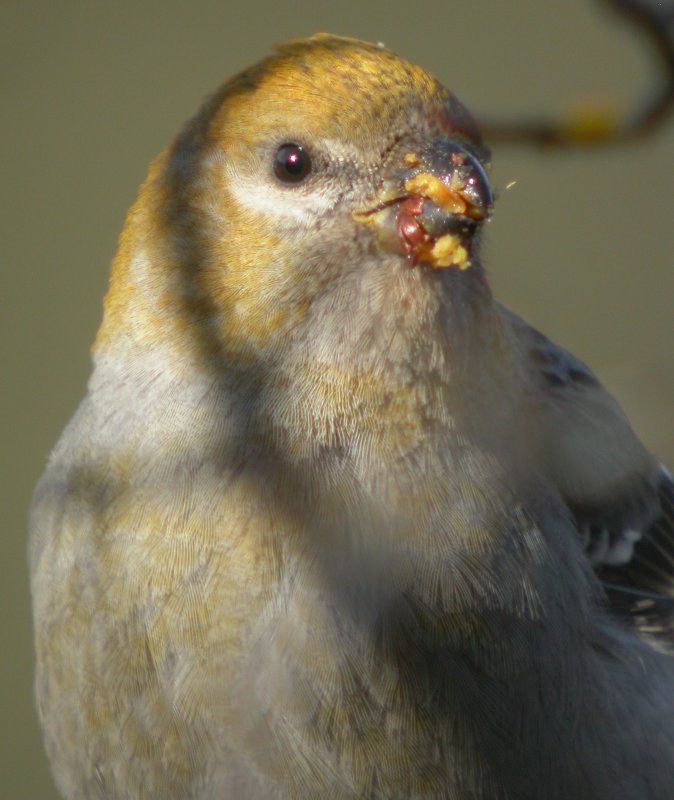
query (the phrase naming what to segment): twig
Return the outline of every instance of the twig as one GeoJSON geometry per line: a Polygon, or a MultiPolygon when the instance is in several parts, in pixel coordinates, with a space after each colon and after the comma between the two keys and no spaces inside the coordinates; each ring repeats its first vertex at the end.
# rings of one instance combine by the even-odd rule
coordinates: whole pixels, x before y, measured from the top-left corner
{"type": "Polygon", "coordinates": [[[549,146],[561,148],[601,146],[628,142],[648,134],[663,124],[674,108],[674,3],[670,1],[644,0],[599,0],[627,19],[631,24],[645,32],[660,63],[662,77],[658,91],[640,105],[634,113],[624,113],[622,120],[597,107],[589,106],[571,116],[545,120],[480,121],[480,127],[486,142],[520,145],[549,146]]]}

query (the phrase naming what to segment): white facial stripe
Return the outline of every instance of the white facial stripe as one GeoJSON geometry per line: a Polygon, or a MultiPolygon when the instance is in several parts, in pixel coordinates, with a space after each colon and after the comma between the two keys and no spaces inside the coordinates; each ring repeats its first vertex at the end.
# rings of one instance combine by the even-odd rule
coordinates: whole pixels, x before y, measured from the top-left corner
{"type": "Polygon", "coordinates": [[[275,185],[272,176],[262,178],[243,174],[228,164],[224,166],[227,178],[227,183],[235,200],[243,206],[271,218],[279,218],[301,225],[307,225],[313,222],[317,216],[329,210],[334,204],[334,198],[327,192],[318,189],[308,193],[299,188],[294,192],[293,189],[275,185]]]}

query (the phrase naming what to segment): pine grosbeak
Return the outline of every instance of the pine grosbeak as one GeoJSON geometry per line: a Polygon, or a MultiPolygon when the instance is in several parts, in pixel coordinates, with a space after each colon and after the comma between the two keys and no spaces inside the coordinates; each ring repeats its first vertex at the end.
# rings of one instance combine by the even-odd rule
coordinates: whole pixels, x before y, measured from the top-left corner
{"type": "Polygon", "coordinates": [[[618,406],[584,365],[493,301],[479,256],[480,231],[493,209],[485,148],[467,111],[435,78],[379,46],[323,35],[289,44],[224,84],[153,164],[125,223],[93,352],[94,368],[86,396],[63,434],[36,491],[32,515],[31,559],[37,654],[37,698],[48,752],[60,791],[68,798],[384,798],[670,800],[674,795],[674,659],[671,655],[674,570],[671,479],[637,439],[618,406]]]}

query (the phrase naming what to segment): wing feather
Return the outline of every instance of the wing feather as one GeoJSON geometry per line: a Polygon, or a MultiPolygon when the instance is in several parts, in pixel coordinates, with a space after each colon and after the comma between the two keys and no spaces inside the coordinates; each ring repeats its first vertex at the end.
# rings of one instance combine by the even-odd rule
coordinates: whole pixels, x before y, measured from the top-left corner
{"type": "Polygon", "coordinates": [[[605,390],[587,366],[503,307],[500,314],[510,335],[524,389],[521,401],[520,428],[538,467],[557,488],[573,514],[587,556],[605,587],[609,609],[643,638],[660,649],[674,650],[674,482],[669,472],[642,445],[615,399],[605,390]]]}

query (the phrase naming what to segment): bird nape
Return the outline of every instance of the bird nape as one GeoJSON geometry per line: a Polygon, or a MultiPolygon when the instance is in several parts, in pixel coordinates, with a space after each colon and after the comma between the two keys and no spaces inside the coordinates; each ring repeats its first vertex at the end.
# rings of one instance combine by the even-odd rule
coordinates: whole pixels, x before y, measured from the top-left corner
{"type": "Polygon", "coordinates": [[[65,798],[380,798],[670,800],[674,783],[674,525],[672,478],[638,440],[618,405],[585,365],[494,301],[480,259],[480,236],[493,208],[488,152],[466,108],[432,76],[379,45],[322,34],[286,45],[222,85],[152,165],[122,232],[96,341],[89,389],[49,460],[32,502],[30,550],[37,664],[36,691],[46,747],[58,786],[65,798]]]}

